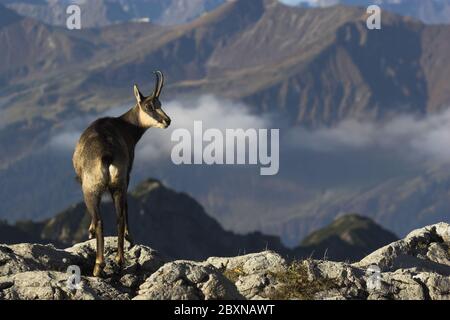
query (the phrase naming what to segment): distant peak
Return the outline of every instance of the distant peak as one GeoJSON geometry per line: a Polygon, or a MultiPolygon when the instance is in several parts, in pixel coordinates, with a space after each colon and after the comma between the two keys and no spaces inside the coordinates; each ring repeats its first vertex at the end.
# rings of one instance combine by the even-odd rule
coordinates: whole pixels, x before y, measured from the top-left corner
{"type": "Polygon", "coordinates": [[[335,217],[337,218],[333,221],[336,223],[341,222],[365,222],[373,224],[375,224],[375,222],[371,219],[369,217],[363,216],[359,214],[355,213],[349,213],[351,214],[346,214],[341,216],[335,217]]]}
{"type": "Polygon", "coordinates": [[[140,197],[151,192],[156,189],[163,187],[163,185],[159,180],[151,178],[150,178],[137,185],[131,193],[132,193],[132,195],[136,197],[140,197]]]}
{"type": "MultiPolygon", "coordinates": [[[[376,242],[385,239],[384,242],[389,243],[398,239],[397,237],[389,231],[384,229],[371,219],[367,217],[352,213],[353,214],[348,214],[338,217],[329,225],[310,234],[302,243],[302,245],[310,245],[322,243],[338,238],[350,244],[365,246],[370,244],[374,241],[376,242]]],[[[380,246],[377,242],[373,247],[380,246]]]]}
{"type": "Polygon", "coordinates": [[[22,17],[12,10],[9,9],[1,4],[0,5],[0,28],[6,26],[22,19],[22,17]]]}

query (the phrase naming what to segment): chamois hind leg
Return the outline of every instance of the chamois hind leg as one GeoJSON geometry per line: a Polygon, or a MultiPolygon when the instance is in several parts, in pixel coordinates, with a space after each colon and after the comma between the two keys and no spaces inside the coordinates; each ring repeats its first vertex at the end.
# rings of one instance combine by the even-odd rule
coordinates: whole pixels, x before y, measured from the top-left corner
{"type": "Polygon", "coordinates": [[[89,213],[90,213],[92,220],[91,225],[95,229],[96,243],[96,259],[93,274],[95,277],[99,277],[105,265],[104,258],[104,248],[103,227],[103,223],[101,218],[99,209],[100,205],[101,195],[91,192],[83,190],[83,192],[86,206],[89,213]]]}
{"type": "Polygon", "coordinates": [[[118,237],[118,249],[116,259],[117,264],[122,266],[125,262],[124,255],[124,242],[126,223],[126,189],[122,188],[118,188],[120,189],[111,190],[111,194],[115,207],[117,219],[118,237]]]}
{"type": "Polygon", "coordinates": [[[91,217],[91,221],[88,231],[88,235],[89,239],[93,239],[96,235],[96,222],[92,216],[91,217]]]}
{"type": "Polygon", "coordinates": [[[129,226],[128,217],[128,208],[127,199],[125,195],[125,238],[130,244],[130,246],[134,246],[134,241],[131,235],[129,226]]]}

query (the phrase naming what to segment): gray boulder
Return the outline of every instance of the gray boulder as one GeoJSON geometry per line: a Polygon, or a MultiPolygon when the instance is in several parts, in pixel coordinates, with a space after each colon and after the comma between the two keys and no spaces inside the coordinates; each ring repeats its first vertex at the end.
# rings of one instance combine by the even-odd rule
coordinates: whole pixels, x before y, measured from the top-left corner
{"type": "Polygon", "coordinates": [[[156,251],[144,246],[138,245],[131,247],[127,243],[125,256],[126,264],[122,270],[113,262],[117,249],[117,237],[105,237],[105,256],[106,264],[104,277],[102,279],[90,277],[95,263],[95,240],[86,241],[64,250],[57,249],[51,245],[26,244],[10,245],[0,245],[0,299],[79,299],[83,300],[96,299],[129,299],[134,296],[140,284],[167,261],[156,251]],[[77,266],[80,271],[80,285],[75,288],[68,283],[69,278],[74,275],[68,272],[69,266],[77,266]]]}
{"type": "Polygon", "coordinates": [[[450,275],[450,225],[446,223],[440,223],[433,225],[415,230],[408,234],[405,238],[385,246],[377,250],[360,261],[353,265],[357,267],[365,268],[371,265],[376,265],[383,271],[394,271],[400,269],[414,269],[418,271],[422,271],[435,272],[444,275],[450,275]]]}
{"type": "Polygon", "coordinates": [[[285,259],[275,252],[268,251],[235,257],[222,258],[218,257],[211,257],[206,261],[223,272],[235,285],[241,295],[248,299],[269,299],[274,291],[276,291],[281,282],[277,280],[276,274],[285,270],[287,266],[285,259]]]}
{"type": "Polygon", "coordinates": [[[45,270],[56,271],[65,271],[69,265],[80,264],[84,261],[79,257],[63,250],[60,250],[51,245],[31,244],[19,244],[15,245],[0,245],[0,276],[5,276],[27,271],[45,270]]]}
{"type": "Polygon", "coordinates": [[[106,282],[96,278],[84,277],[78,288],[72,290],[67,283],[68,278],[67,273],[51,271],[28,271],[13,275],[0,277],[0,299],[15,300],[109,300],[125,300],[130,299],[128,295],[118,290],[106,282]]]}
{"type": "MultiPolygon", "coordinates": [[[[131,247],[127,241],[125,244],[125,258],[126,264],[123,269],[118,268],[114,260],[117,252],[117,237],[105,237],[105,261],[106,265],[104,271],[104,277],[113,281],[124,290],[131,294],[138,289],[138,286],[148,277],[162,266],[168,259],[154,250],[146,246],[138,245],[131,247]]],[[[91,240],[72,246],[64,251],[81,258],[84,262],[82,270],[82,274],[90,275],[94,267],[96,254],[96,240],[91,240]]]]}
{"type": "Polygon", "coordinates": [[[238,292],[235,286],[221,273],[215,268],[209,264],[189,261],[175,261],[166,264],[153,274],[140,286],[138,294],[134,299],[137,300],[215,300],[221,299],[234,300],[243,298],[238,292]]]}

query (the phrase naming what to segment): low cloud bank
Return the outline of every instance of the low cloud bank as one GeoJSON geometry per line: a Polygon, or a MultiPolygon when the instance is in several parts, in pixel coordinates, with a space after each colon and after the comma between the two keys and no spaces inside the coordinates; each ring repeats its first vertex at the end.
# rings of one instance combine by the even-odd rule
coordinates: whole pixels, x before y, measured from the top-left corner
{"type": "Polygon", "coordinates": [[[384,122],[368,122],[353,120],[346,120],[331,128],[325,128],[310,130],[299,128],[292,129],[288,135],[290,144],[321,152],[333,152],[337,150],[362,150],[370,148],[379,148],[388,152],[394,152],[408,159],[431,161],[441,164],[450,163],[450,109],[440,113],[419,117],[411,115],[400,115],[384,122]]]}
{"type": "MultiPolygon", "coordinates": [[[[243,103],[219,98],[210,95],[206,95],[190,100],[173,100],[163,104],[163,108],[172,119],[172,125],[167,129],[150,129],[143,137],[136,150],[136,160],[140,162],[154,161],[164,159],[169,160],[171,149],[174,144],[171,140],[172,131],[181,128],[186,128],[194,136],[193,125],[194,121],[202,120],[204,130],[211,128],[216,128],[224,132],[226,128],[234,129],[239,128],[245,129],[252,128],[281,128],[280,151],[300,153],[302,149],[320,153],[327,153],[347,151],[362,151],[376,148],[382,152],[388,152],[397,154],[407,160],[432,161],[438,164],[445,164],[450,163],[450,109],[443,112],[419,117],[411,115],[399,115],[383,122],[361,121],[351,119],[342,121],[334,127],[309,130],[301,127],[287,128],[271,115],[256,115],[251,113],[249,108],[243,103]]],[[[65,151],[72,151],[81,133],[96,117],[86,116],[67,121],[64,126],[65,130],[54,136],[49,143],[51,147],[65,151]]],[[[125,112],[128,108],[123,107],[110,110],[106,113],[99,116],[117,116],[125,112]]]]}
{"type": "MultiPolygon", "coordinates": [[[[153,129],[142,138],[141,144],[137,151],[137,160],[168,158],[170,155],[171,149],[174,144],[171,140],[171,135],[173,131],[179,128],[187,129],[191,134],[194,140],[202,140],[199,132],[194,132],[194,121],[202,121],[204,131],[209,128],[216,128],[223,132],[228,128],[233,129],[240,128],[244,129],[255,128],[269,128],[271,124],[270,118],[251,114],[248,107],[242,103],[224,99],[220,99],[214,96],[209,95],[205,95],[191,101],[172,101],[164,105],[163,108],[170,116],[172,120],[172,125],[166,130],[161,130],[153,129]]],[[[193,150],[195,156],[196,150],[193,150]]],[[[200,148],[197,152],[201,152],[200,148]]]]}

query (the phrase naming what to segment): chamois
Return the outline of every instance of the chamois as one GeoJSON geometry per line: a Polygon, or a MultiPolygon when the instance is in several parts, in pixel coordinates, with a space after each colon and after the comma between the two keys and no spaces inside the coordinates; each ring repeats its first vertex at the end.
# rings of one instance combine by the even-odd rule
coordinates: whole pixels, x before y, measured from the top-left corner
{"type": "Polygon", "coordinates": [[[127,191],[134,158],[134,151],[137,143],[148,128],[167,128],[170,124],[171,120],[161,108],[159,98],[164,82],[164,75],[159,71],[155,71],[156,81],[154,92],[146,98],[134,84],[134,93],[136,100],[136,105],[119,117],[111,117],[101,118],[93,122],[82,134],[76,146],[73,157],[73,164],[77,178],[80,182],[86,206],[91,218],[89,229],[89,238],[92,239],[95,235],[97,250],[93,276],[100,276],[105,265],[104,258],[104,248],[103,223],[99,210],[102,194],[108,191],[111,195],[117,216],[118,236],[118,251],[115,260],[119,265],[123,265],[125,261],[124,256],[124,238],[132,244],[128,222],[127,191]]]}

